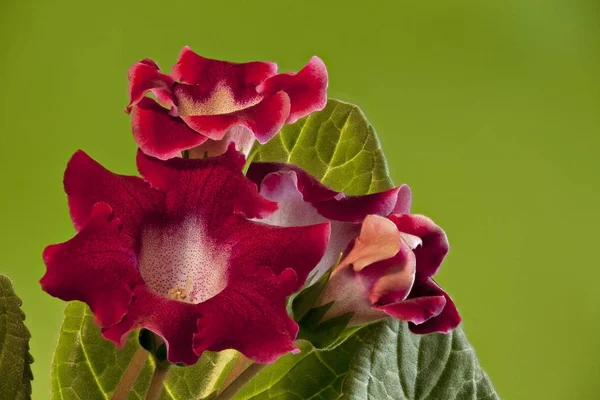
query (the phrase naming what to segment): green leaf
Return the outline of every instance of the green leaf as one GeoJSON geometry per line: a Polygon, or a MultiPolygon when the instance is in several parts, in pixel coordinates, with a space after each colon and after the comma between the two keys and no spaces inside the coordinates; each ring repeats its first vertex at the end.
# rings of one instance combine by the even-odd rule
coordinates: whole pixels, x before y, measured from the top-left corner
{"type": "Polygon", "coordinates": [[[234,400],[366,400],[492,400],[499,399],[488,378],[479,365],[473,350],[460,328],[449,334],[415,335],[408,330],[407,324],[390,319],[362,329],[339,346],[331,350],[318,351],[305,345],[301,354],[286,356],[273,365],[266,368],[236,396],[234,400]]]}
{"type": "Polygon", "coordinates": [[[4,275],[0,275],[0,399],[23,400],[31,398],[31,383],[33,377],[30,365],[34,360],[29,352],[29,340],[31,336],[29,331],[24,324],[25,315],[21,309],[22,301],[16,296],[9,278],[4,275]]]}
{"type": "MultiPolygon", "coordinates": [[[[460,327],[450,334],[413,335],[405,323],[390,319],[360,329],[337,347],[319,351],[304,341],[299,355],[288,355],[266,368],[236,396],[234,400],[339,400],[432,400],[436,399],[453,400],[478,400],[499,399],[488,378],[479,365],[474,352],[460,327]]],[[[254,161],[267,161],[293,163],[306,170],[334,189],[356,195],[377,192],[392,187],[385,160],[374,130],[357,107],[337,100],[329,100],[325,109],[284,128],[279,136],[258,149],[254,161]]]]}
{"type": "Polygon", "coordinates": [[[379,324],[360,335],[362,343],[355,354],[343,384],[343,399],[350,400],[377,399],[412,400],[432,400],[436,399],[453,400],[486,400],[499,399],[492,386],[488,377],[481,368],[477,360],[473,349],[467,340],[462,330],[458,329],[448,334],[413,335],[407,328],[407,324],[392,320],[379,324]]]}
{"type": "Polygon", "coordinates": [[[276,137],[258,149],[253,161],[270,161],[290,163],[299,165],[324,183],[347,194],[361,194],[382,191],[392,186],[385,160],[374,129],[357,106],[337,100],[330,99],[322,111],[313,113],[291,125],[286,125],[276,137]]]}
{"type": "MultiPolygon", "coordinates": [[[[72,302],[65,308],[65,317],[61,330],[58,344],[52,365],[52,398],[69,400],[74,399],[109,399],[139,345],[137,332],[133,332],[122,349],[102,338],[99,328],[95,325],[93,316],[87,306],[80,302],[72,302]]],[[[168,376],[161,400],[207,399],[221,385],[237,356],[236,352],[229,350],[218,353],[206,352],[196,365],[188,367],[173,366],[168,376]]],[[[144,399],[154,368],[154,362],[150,356],[127,399],[144,399]]]]}

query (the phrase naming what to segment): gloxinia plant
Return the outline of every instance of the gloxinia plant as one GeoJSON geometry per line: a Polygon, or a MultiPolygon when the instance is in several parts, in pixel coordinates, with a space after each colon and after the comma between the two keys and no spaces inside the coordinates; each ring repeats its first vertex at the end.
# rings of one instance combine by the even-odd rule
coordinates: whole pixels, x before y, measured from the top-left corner
{"type": "MultiPolygon", "coordinates": [[[[411,213],[411,191],[407,185],[393,186],[375,132],[357,107],[326,97],[328,73],[321,59],[314,57],[297,73],[278,73],[276,64],[268,62],[235,63],[204,58],[185,46],[173,70],[167,75],[149,58],[135,63],[129,72],[130,103],[126,106],[138,148],[135,158],[140,177],[112,173],[80,149],[68,160],[63,183],[75,234],[46,247],[42,257],[47,270],[39,282],[44,292],[68,302],[52,369],[51,399],[175,399],[179,400],[342,399],[498,399],[474,355],[470,347],[460,327],[461,319],[453,301],[434,279],[449,251],[448,239],[443,229],[426,216],[411,213]]],[[[0,343],[9,343],[7,337],[21,340],[8,357],[0,350],[0,398],[28,399],[31,394],[27,328],[8,279],[0,276],[0,343]],[[2,359],[20,360],[21,367],[4,371],[2,359]]]]}

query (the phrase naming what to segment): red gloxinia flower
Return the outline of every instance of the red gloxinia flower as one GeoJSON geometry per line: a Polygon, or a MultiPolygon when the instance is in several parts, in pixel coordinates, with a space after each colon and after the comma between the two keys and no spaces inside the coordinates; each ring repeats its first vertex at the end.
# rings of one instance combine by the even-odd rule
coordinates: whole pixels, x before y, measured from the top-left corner
{"type": "Polygon", "coordinates": [[[236,349],[257,362],[266,363],[273,361],[286,352],[297,351],[294,341],[298,327],[286,313],[286,297],[299,289],[325,251],[330,230],[328,224],[286,228],[277,227],[250,220],[264,218],[277,210],[277,204],[260,196],[255,185],[241,173],[245,157],[231,146],[223,156],[201,160],[175,159],[164,162],[138,151],[138,168],[143,178],[113,174],[82,152],[76,152],[68,164],[64,179],[71,217],[78,232],[70,241],[46,247],[43,257],[48,270],[40,282],[46,292],[65,301],[80,300],[89,305],[105,338],[122,345],[129,331],[145,328],[161,336],[166,343],[169,362],[193,364],[205,350],[218,351],[228,348],[236,349]]]}
{"type": "Polygon", "coordinates": [[[343,260],[332,273],[328,286],[320,300],[322,305],[336,300],[324,318],[328,318],[350,312],[356,313],[349,324],[359,325],[389,316],[410,322],[409,327],[414,333],[447,332],[457,327],[461,320],[452,299],[432,280],[449,249],[446,234],[427,217],[410,214],[411,195],[408,186],[404,185],[384,192],[363,196],[348,196],[327,187],[298,167],[274,163],[253,163],[246,175],[260,186],[260,193],[266,198],[278,202],[280,208],[263,221],[280,226],[299,226],[330,221],[332,231],[328,249],[317,269],[321,274],[333,266],[340,254],[344,252],[343,260]]]}
{"type": "Polygon", "coordinates": [[[277,74],[277,64],[269,62],[234,63],[205,58],[195,53],[188,47],[184,47],[175,66],[170,74],[163,74],[152,60],[146,59],[135,64],[129,71],[130,89],[130,103],[125,111],[132,112],[133,135],[138,145],[146,154],[162,159],[178,156],[182,150],[193,149],[199,159],[206,153],[211,156],[221,154],[226,150],[229,142],[235,142],[238,149],[247,154],[256,138],[261,144],[267,142],[287,123],[292,123],[314,111],[320,110],[326,105],[327,73],[325,65],[318,57],[313,57],[299,73],[277,74]],[[145,95],[152,92],[166,108],[145,95]]]}

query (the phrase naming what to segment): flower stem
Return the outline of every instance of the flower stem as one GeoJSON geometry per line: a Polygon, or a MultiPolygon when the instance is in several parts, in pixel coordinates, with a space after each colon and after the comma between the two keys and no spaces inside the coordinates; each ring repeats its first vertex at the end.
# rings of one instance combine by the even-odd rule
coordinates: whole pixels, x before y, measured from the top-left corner
{"type": "Polygon", "coordinates": [[[236,359],[221,388],[220,387],[220,392],[224,391],[232,382],[236,379],[248,368],[251,363],[251,361],[246,357],[243,354],[239,353],[236,359]]]}
{"type": "Polygon", "coordinates": [[[123,375],[112,396],[112,400],[125,400],[133,385],[144,366],[149,354],[149,352],[140,346],[135,352],[133,357],[123,375]]]}
{"type": "Polygon", "coordinates": [[[253,363],[241,374],[220,394],[214,400],[229,400],[233,398],[247,383],[259,373],[267,364],[263,364],[253,363]]]}
{"type": "Polygon", "coordinates": [[[170,365],[164,365],[160,363],[157,363],[148,391],[146,395],[146,400],[156,400],[160,399],[161,394],[164,388],[164,384],[167,376],[170,369],[170,365]]]}

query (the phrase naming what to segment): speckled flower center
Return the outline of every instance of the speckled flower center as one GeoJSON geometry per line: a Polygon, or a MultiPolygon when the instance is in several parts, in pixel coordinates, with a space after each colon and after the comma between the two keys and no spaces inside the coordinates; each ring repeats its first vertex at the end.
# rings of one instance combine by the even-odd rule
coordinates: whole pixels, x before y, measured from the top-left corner
{"type": "Polygon", "coordinates": [[[193,220],[187,220],[177,224],[166,226],[149,225],[143,229],[140,262],[140,274],[150,289],[164,297],[195,304],[205,301],[216,295],[225,288],[227,281],[227,251],[211,241],[210,237],[206,235],[201,224],[193,220]]]}

